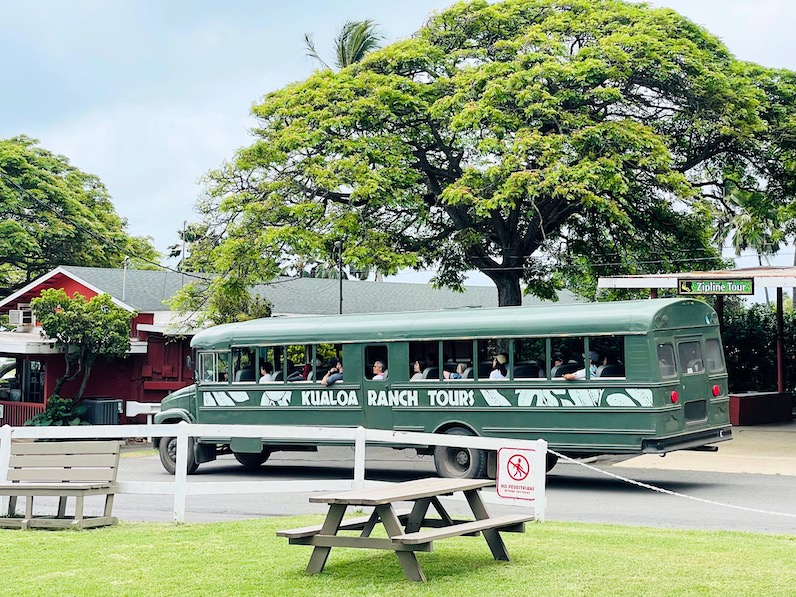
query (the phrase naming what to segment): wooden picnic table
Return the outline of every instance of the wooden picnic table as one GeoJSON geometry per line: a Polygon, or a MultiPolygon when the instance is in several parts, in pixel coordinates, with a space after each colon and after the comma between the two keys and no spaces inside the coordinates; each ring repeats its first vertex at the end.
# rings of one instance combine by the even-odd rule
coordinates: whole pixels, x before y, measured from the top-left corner
{"type": "Polygon", "coordinates": [[[288,538],[290,544],[314,545],[314,549],[306,570],[310,575],[322,572],[332,547],[342,547],[391,550],[395,552],[408,579],[422,582],[426,579],[414,551],[431,551],[435,540],[464,535],[473,536],[482,532],[495,560],[511,560],[499,532],[524,532],[524,523],[535,519],[534,515],[507,515],[494,517],[489,514],[480,494],[480,490],[495,484],[494,480],[426,478],[412,481],[352,490],[311,497],[309,502],[330,504],[325,520],[321,525],[278,531],[276,535],[288,538]],[[441,503],[439,497],[463,492],[475,520],[460,520],[452,518],[441,503]],[[343,520],[347,506],[372,506],[375,510],[368,516],[343,520]],[[372,530],[379,524],[383,526],[387,534],[386,538],[371,537],[372,530]],[[400,502],[409,502],[414,504],[409,511],[397,510],[395,505],[400,502]],[[427,512],[432,505],[440,518],[427,518],[427,512]],[[360,531],[359,535],[340,535],[340,531],[360,531]]]}

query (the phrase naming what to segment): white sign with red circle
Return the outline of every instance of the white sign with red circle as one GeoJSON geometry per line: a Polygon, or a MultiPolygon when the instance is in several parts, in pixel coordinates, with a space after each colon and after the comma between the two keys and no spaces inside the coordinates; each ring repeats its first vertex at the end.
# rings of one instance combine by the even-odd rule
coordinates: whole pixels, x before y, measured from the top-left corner
{"type": "Polygon", "coordinates": [[[499,448],[497,458],[497,464],[496,489],[497,495],[503,498],[518,499],[531,501],[535,500],[535,494],[534,479],[535,475],[531,474],[533,461],[536,457],[535,449],[499,448]]]}

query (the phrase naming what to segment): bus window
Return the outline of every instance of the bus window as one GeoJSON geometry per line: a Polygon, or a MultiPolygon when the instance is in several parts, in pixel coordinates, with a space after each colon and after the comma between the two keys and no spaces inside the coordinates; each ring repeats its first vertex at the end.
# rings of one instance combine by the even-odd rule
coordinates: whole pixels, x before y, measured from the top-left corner
{"type": "Polygon", "coordinates": [[[439,359],[439,342],[432,341],[428,342],[410,342],[408,346],[410,367],[409,376],[410,380],[436,380],[440,379],[440,370],[438,365],[439,359]]]}
{"type": "Polygon", "coordinates": [[[681,371],[681,373],[690,374],[703,372],[704,368],[702,356],[701,346],[698,341],[690,341],[678,343],[678,354],[681,371]]]}
{"type": "Polygon", "coordinates": [[[540,338],[520,338],[514,340],[513,379],[520,379],[546,377],[546,372],[543,366],[546,360],[545,351],[545,340],[540,338]]]}
{"type": "Polygon", "coordinates": [[[258,348],[259,364],[258,380],[264,380],[260,383],[270,383],[281,379],[281,373],[278,377],[277,374],[280,370],[276,366],[277,361],[276,356],[276,350],[272,347],[262,347],[258,348]]]}
{"type": "Polygon", "coordinates": [[[614,378],[625,377],[624,356],[624,338],[620,336],[601,336],[588,339],[589,343],[590,351],[596,351],[600,356],[600,362],[596,363],[597,367],[595,377],[614,378]]]}
{"type": "Polygon", "coordinates": [[[491,379],[509,379],[509,369],[510,365],[509,352],[510,341],[506,339],[487,339],[478,341],[478,379],[482,380],[491,379]]]}
{"type": "Polygon", "coordinates": [[[466,371],[472,378],[473,346],[472,341],[464,340],[459,340],[453,341],[447,340],[442,342],[443,354],[443,374],[446,379],[463,379],[466,371]]]}
{"type": "Polygon", "coordinates": [[[676,377],[675,361],[674,356],[674,350],[671,343],[657,344],[657,355],[660,373],[663,378],[676,377]]]}
{"type": "Polygon", "coordinates": [[[386,345],[367,345],[364,351],[364,365],[363,378],[373,380],[374,376],[379,376],[376,381],[386,379],[388,374],[388,364],[387,357],[388,351],[386,345]],[[373,367],[380,364],[380,369],[373,367]]]}
{"type": "Polygon", "coordinates": [[[552,357],[554,361],[551,368],[551,378],[559,378],[568,373],[573,373],[580,369],[584,369],[584,361],[585,341],[584,337],[575,336],[556,339],[552,357]]]}
{"type": "Polygon", "coordinates": [[[232,364],[234,373],[233,382],[252,382],[256,381],[255,364],[256,357],[251,348],[232,348],[232,364]]]}
{"type": "Polygon", "coordinates": [[[707,339],[705,344],[706,352],[707,370],[712,373],[724,371],[725,368],[723,352],[718,339],[707,339]]]}
{"type": "Polygon", "coordinates": [[[229,360],[229,354],[225,352],[223,353],[208,352],[204,353],[199,353],[198,357],[199,361],[198,365],[199,377],[200,382],[210,383],[227,381],[227,377],[229,360]]]}
{"type": "Polygon", "coordinates": [[[306,358],[307,347],[302,344],[297,345],[289,345],[284,348],[284,352],[286,356],[285,363],[285,368],[283,374],[283,378],[290,382],[305,380],[302,374],[306,358]]]}

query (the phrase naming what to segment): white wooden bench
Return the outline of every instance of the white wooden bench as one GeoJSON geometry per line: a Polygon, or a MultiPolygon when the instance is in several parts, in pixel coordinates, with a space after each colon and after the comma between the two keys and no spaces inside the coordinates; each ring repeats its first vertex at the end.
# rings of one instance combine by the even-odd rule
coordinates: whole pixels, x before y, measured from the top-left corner
{"type": "Polygon", "coordinates": [[[112,525],[118,520],[111,515],[116,486],[116,482],[121,446],[120,441],[51,441],[47,442],[11,442],[9,468],[7,475],[8,483],[0,484],[0,495],[9,496],[8,516],[0,518],[0,528],[85,528],[112,525]],[[57,511],[53,516],[34,515],[34,497],[54,496],[59,498],[57,511]],[[84,515],[84,497],[105,495],[103,516],[89,517],[84,515]],[[21,517],[15,512],[18,497],[25,497],[25,514],[21,517]],[[66,515],[67,500],[70,496],[75,498],[74,516],[66,515]]]}

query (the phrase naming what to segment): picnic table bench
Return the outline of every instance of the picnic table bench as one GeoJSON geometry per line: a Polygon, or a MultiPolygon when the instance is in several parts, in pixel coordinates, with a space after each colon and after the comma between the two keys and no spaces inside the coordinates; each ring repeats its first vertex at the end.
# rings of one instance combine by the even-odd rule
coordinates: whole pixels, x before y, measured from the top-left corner
{"type": "Polygon", "coordinates": [[[516,515],[490,516],[480,495],[480,489],[495,485],[493,480],[427,478],[400,483],[310,497],[310,502],[330,504],[324,523],[320,525],[278,531],[276,535],[288,538],[290,544],[313,545],[314,549],[306,570],[310,574],[320,573],[324,567],[332,547],[342,547],[391,550],[395,552],[408,580],[424,582],[426,578],[415,555],[416,551],[432,551],[434,541],[450,537],[483,535],[495,560],[511,560],[499,532],[524,532],[524,523],[536,519],[533,515],[516,515]],[[439,496],[450,495],[457,492],[463,493],[476,520],[462,520],[452,518],[439,500],[439,496]],[[375,509],[370,515],[342,520],[348,506],[371,506],[375,509]],[[380,523],[387,532],[387,538],[371,537],[371,533],[380,523]],[[395,510],[396,502],[414,502],[410,510],[395,510]],[[433,506],[440,518],[427,518],[428,509],[433,506]],[[340,531],[360,531],[360,535],[339,535],[340,531]]]}
{"type": "Polygon", "coordinates": [[[117,524],[117,519],[111,515],[116,487],[116,481],[121,445],[120,441],[53,441],[49,442],[11,442],[7,483],[0,484],[0,495],[9,496],[8,517],[0,517],[0,528],[85,528],[117,524]],[[57,513],[51,516],[34,515],[34,497],[55,496],[59,498],[57,513]],[[104,494],[105,504],[102,516],[88,517],[84,515],[84,497],[104,494]],[[15,511],[18,497],[25,497],[25,514],[21,519],[15,511]],[[74,516],[66,515],[67,500],[70,496],[75,498],[74,516]]]}

